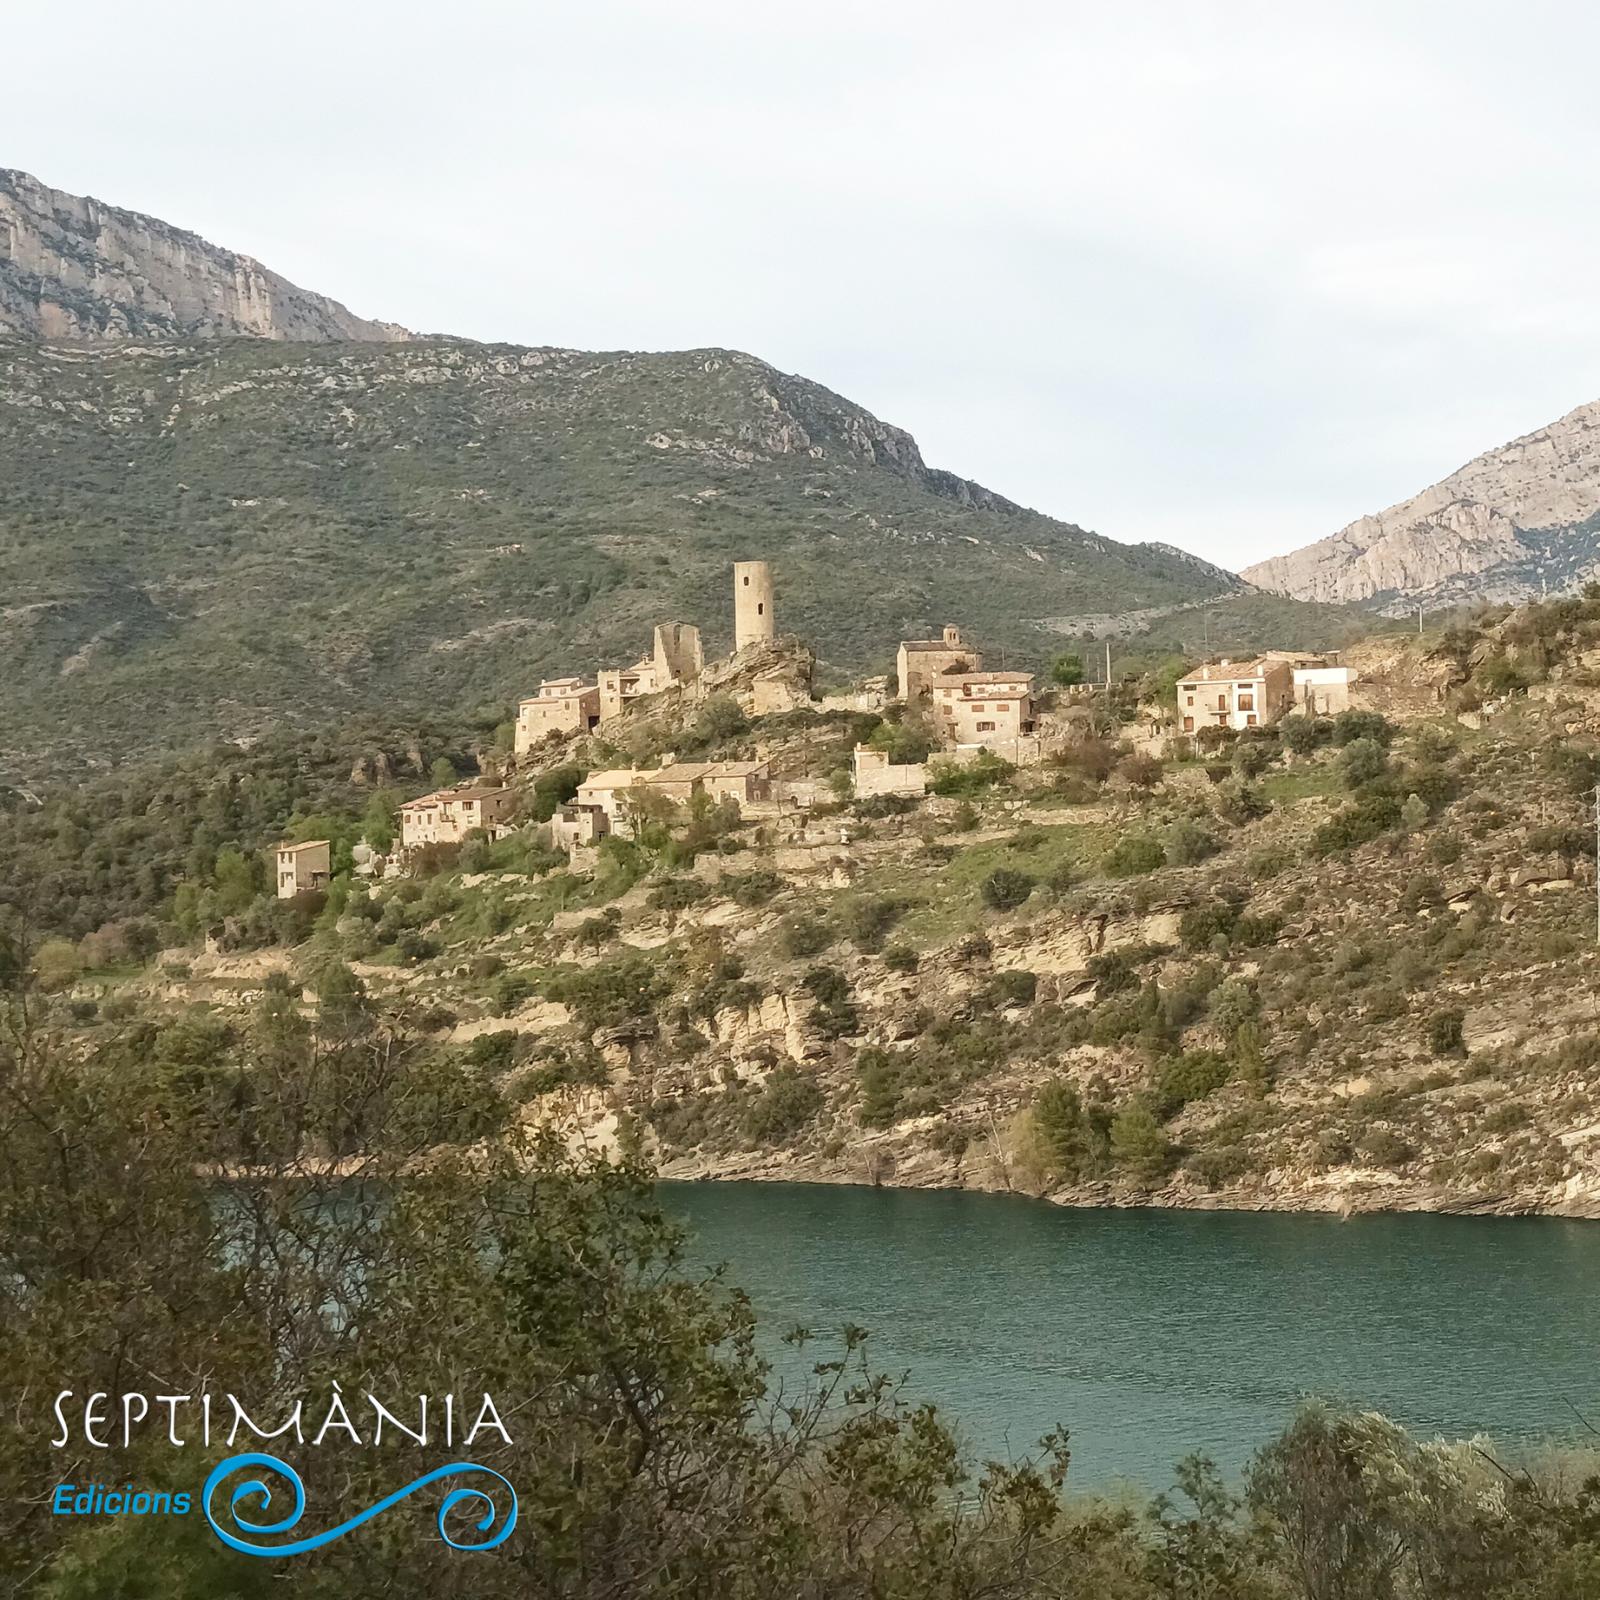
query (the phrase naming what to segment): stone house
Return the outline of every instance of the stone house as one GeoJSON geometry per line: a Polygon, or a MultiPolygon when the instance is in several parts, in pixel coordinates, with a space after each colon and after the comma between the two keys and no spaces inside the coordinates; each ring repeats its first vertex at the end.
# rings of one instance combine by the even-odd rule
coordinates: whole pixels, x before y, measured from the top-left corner
{"type": "Polygon", "coordinates": [[[630,791],[641,787],[645,775],[640,769],[607,769],[589,773],[577,789],[573,804],[579,809],[592,809],[602,812],[613,829],[623,820],[623,799],[630,791]]]}
{"type": "Polygon", "coordinates": [[[928,782],[926,765],[922,763],[891,764],[888,753],[858,744],[853,749],[852,768],[855,794],[859,798],[881,795],[923,796],[927,793],[928,782]]]}
{"type": "Polygon", "coordinates": [[[629,702],[641,696],[654,693],[656,689],[653,663],[647,658],[625,668],[599,670],[597,679],[600,719],[604,721],[619,714],[629,702]]]}
{"type": "Polygon", "coordinates": [[[933,718],[947,744],[993,748],[1015,745],[1015,741],[1035,731],[1033,703],[1033,674],[1021,671],[995,670],[963,672],[936,680],[932,687],[933,718]]]}
{"type": "Polygon", "coordinates": [[[672,762],[655,769],[612,769],[589,774],[577,791],[574,802],[577,807],[597,809],[603,812],[612,830],[627,832],[626,801],[630,794],[659,796],[675,805],[684,805],[702,792],[714,800],[732,798],[742,806],[766,800],[770,791],[769,766],[763,761],[720,761],[716,762],[672,762]]]}
{"type": "Polygon", "coordinates": [[[982,655],[961,637],[960,627],[947,624],[938,640],[902,641],[899,645],[896,664],[898,697],[907,704],[930,694],[936,682],[947,675],[981,671],[982,655]]]}
{"type": "Polygon", "coordinates": [[[542,681],[537,695],[520,700],[515,727],[514,748],[517,754],[524,754],[553,734],[565,736],[590,731],[600,718],[600,697],[598,685],[584,685],[576,676],[542,681]]]}
{"type": "Polygon", "coordinates": [[[769,766],[761,761],[716,761],[712,762],[672,762],[642,774],[643,780],[652,791],[662,794],[677,804],[686,804],[698,793],[704,793],[714,801],[732,799],[743,805],[767,799],[769,766]]]}
{"type": "Polygon", "coordinates": [[[328,839],[297,843],[285,843],[276,848],[276,894],[279,899],[290,899],[299,894],[326,887],[331,877],[331,847],[328,839]]]}
{"type": "Polygon", "coordinates": [[[676,685],[694,683],[701,675],[704,663],[703,650],[698,627],[683,623],[657,624],[654,630],[651,654],[624,668],[601,670],[597,676],[598,719],[606,720],[619,714],[630,701],[676,685]]]}
{"type": "Polygon", "coordinates": [[[515,791],[508,787],[470,783],[422,796],[401,806],[399,812],[402,847],[408,849],[435,843],[458,843],[474,830],[483,829],[494,837],[514,815],[517,798],[515,791]]]}
{"type": "Polygon", "coordinates": [[[1351,686],[1356,676],[1352,667],[1318,664],[1292,667],[1293,695],[1296,708],[1309,716],[1335,716],[1349,709],[1351,704],[1351,686]]]}
{"type": "Polygon", "coordinates": [[[586,805],[572,802],[557,808],[549,822],[552,848],[565,851],[569,856],[580,850],[594,847],[611,832],[610,820],[604,810],[597,805],[586,805]]]}
{"type": "Polygon", "coordinates": [[[1241,662],[1225,660],[1193,667],[1176,685],[1179,730],[1186,734],[1195,734],[1206,728],[1246,729],[1250,727],[1271,725],[1294,706],[1294,670],[1288,661],[1264,656],[1241,662]]]}

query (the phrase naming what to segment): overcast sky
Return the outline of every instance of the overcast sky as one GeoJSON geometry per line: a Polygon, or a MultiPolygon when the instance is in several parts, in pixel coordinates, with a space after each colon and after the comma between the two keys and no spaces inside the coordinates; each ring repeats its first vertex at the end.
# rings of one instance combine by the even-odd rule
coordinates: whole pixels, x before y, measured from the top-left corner
{"type": "Polygon", "coordinates": [[[1593,83],[1600,9],[1576,4],[1116,4],[829,0],[779,7],[738,0],[262,4],[79,2],[9,11],[0,163],[191,228],[367,315],[479,338],[591,348],[740,347],[825,384],[916,434],[927,460],[1120,540],[1164,539],[1232,567],[1309,542],[1423,487],[1478,453],[1600,395],[1600,117],[1593,83]]]}

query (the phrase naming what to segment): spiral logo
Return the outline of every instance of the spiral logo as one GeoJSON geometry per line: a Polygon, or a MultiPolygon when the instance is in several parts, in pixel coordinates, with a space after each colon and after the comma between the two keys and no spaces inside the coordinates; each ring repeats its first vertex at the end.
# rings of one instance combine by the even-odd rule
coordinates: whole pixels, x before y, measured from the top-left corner
{"type": "Polygon", "coordinates": [[[234,1550],[254,1556],[292,1556],[316,1550],[369,1521],[417,1491],[445,1479],[479,1474],[504,1488],[508,1503],[501,1523],[495,1526],[499,1512],[491,1486],[453,1488],[445,1497],[437,1513],[438,1535],[452,1549],[483,1552],[503,1544],[516,1525],[518,1507],[515,1489],[501,1474],[477,1463],[455,1462],[432,1470],[340,1524],[321,1533],[284,1542],[264,1543],[251,1541],[292,1533],[305,1513],[304,1483],[294,1469],[278,1457],[261,1453],[247,1453],[226,1458],[207,1476],[202,1495],[205,1517],[219,1539],[234,1550]],[[285,1514],[272,1521],[250,1521],[240,1512],[240,1502],[257,1502],[247,1508],[257,1515],[271,1510],[275,1490],[261,1476],[251,1476],[228,1491],[222,1514],[234,1531],[221,1525],[214,1503],[225,1480],[239,1471],[272,1474],[285,1482],[293,1501],[285,1514]],[[472,1524],[484,1538],[463,1542],[451,1537],[446,1525],[450,1512],[470,1502],[483,1513],[472,1524]]]}

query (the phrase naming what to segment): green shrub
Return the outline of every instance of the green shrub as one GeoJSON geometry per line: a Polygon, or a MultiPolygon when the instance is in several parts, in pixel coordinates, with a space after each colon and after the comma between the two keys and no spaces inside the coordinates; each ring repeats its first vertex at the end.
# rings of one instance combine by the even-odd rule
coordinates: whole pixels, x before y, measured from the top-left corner
{"type": "Polygon", "coordinates": [[[1090,1179],[1104,1170],[1109,1152],[1109,1122],[1106,1108],[1097,1104],[1086,1104],[1077,1086],[1070,1079],[1058,1078],[1049,1081],[1036,1092],[1028,1113],[1047,1177],[1057,1183],[1072,1184],[1090,1179]]]}
{"type": "Polygon", "coordinates": [[[1346,788],[1352,791],[1358,791],[1384,777],[1389,772],[1389,762],[1384,746],[1371,737],[1362,737],[1349,742],[1343,747],[1337,763],[1341,780],[1346,788]]]}
{"type": "Polygon", "coordinates": [[[621,914],[615,907],[609,907],[598,914],[584,919],[574,930],[572,939],[575,946],[587,949],[596,949],[615,938],[620,928],[621,914]]]}
{"type": "Polygon", "coordinates": [[[1164,849],[1165,859],[1176,867],[1196,865],[1218,852],[1219,845],[1211,835],[1190,819],[1180,819],[1169,826],[1165,832],[1164,849]]]}
{"type": "Polygon", "coordinates": [[[1121,1108],[1112,1120],[1109,1132],[1110,1152],[1117,1165],[1139,1182],[1153,1184],[1164,1178],[1171,1165],[1172,1146],[1154,1111],[1144,1100],[1136,1098],[1121,1108]]]}
{"type": "Polygon", "coordinates": [[[728,874],[721,879],[718,887],[739,905],[749,908],[759,907],[767,903],[785,887],[785,880],[776,872],[765,869],[758,869],[747,874],[728,874]]]}
{"type": "Polygon", "coordinates": [[[1428,1046],[1435,1057],[1441,1057],[1465,1054],[1464,1041],[1464,1013],[1458,1008],[1446,1008],[1435,1012],[1429,1019],[1427,1037],[1428,1046]]]}
{"type": "Polygon", "coordinates": [[[1140,875],[1157,870],[1165,863],[1166,855],[1162,845],[1151,837],[1138,835],[1124,835],[1106,854],[1101,865],[1109,876],[1123,878],[1140,875]]]}
{"type": "Polygon", "coordinates": [[[980,884],[980,895],[986,905],[998,911],[1009,911],[1022,905],[1033,892],[1034,879],[1026,873],[1011,868],[998,868],[980,884]]]}
{"type": "Polygon", "coordinates": [[[1019,969],[1012,969],[995,974],[990,983],[988,992],[993,1004],[1000,1006],[1024,1006],[1033,1004],[1037,990],[1037,976],[1033,972],[1019,969]]]}
{"type": "Polygon", "coordinates": [[[917,722],[907,721],[903,719],[898,721],[882,720],[866,741],[869,748],[887,754],[891,763],[896,766],[924,762],[936,747],[928,729],[917,722]]]}
{"type": "Polygon", "coordinates": [[[1386,748],[1394,736],[1394,727],[1382,714],[1374,711],[1352,709],[1341,713],[1334,719],[1332,727],[1333,743],[1342,748],[1362,739],[1368,739],[1386,748]]]}
{"type": "Polygon", "coordinates": [[[965,763],[935,762],[930,768],[930,791],[937,796],[968,796],[976,794],[1007,779],[1014,770],[1012,765],[986,751],[975,759],[965,763]]]}
{"type": "Polygon", "coordinates": [[[1240,1179],[1253,1170],[1254,1164],[1247,1146],[1239,1144],[1226,1144],[1198,1151],[1188,1157],[1184,1163],[1184,1169],[1191,1174],[1209,1190],[1214,1191],[1240,1179]]]}
{"type": "Polygon", "coordinates": [[[1230,1036],[1242,1025],[1253,1020],[1259,1015],[1260,1003],[1259,996],[1249,979],[1241,976],[1232,976],[1227,978],[1212,991],[1208,1004],[1208,1017],[1212,1024],[1225,1036],[1230,1036]]]}
{"type": "Polygon", "coordinates": [[[888,932],[905,911],[907,902],[893,897],[873,897],[852,901],[843,909],[842,920],[845,932],[861,951],[874,954],[883,948],[888,932]]]}
{"type": "Polygon", "coordinates": [[[1154,1098],[1154,1110],[1166,1121],[1189,1103],[1203,1099],[1226,1083],[1231,1074],[1231,1063],[1223,1056],[1211,1051],[1198,1050],[1188,1052],[1163,1064],[1157,1076],[1154,1098]]]}
{"type": "Polygon", "coordinates": [[[1135,985],[1138,981],[1136,966],[1126,950],[1114,949],[1089,957],[1086,969],[1090,977],[1094,979],[1096,998],[1102,1001],[1135,985]]]}
{"type": "Polygon", "coordinates": [[[1462,856],[1464,848],[1458,836],[1451,832],[1442,832],[1435,835],[1428,845],[1428,855],[1433,861],[1442,866],[1454,865],[1462,856]]]}
{"type": "Polygon", "coordinates": [[[743,1131],[754,1142],[771,1145],[787,1142],[811,1123],[826,1102],[823,1093],[812,1075],[791,1064],[775,1068],[746,1108],[742,1120],[743,1131]]]}
{"type": "Polygon", "coordinates": [[[1314,832],[1312,843],[1313,852],[1323,855],[1341,852],[1372,841],[1395,827],[1400,822],[1401,802],[1392,792],[1374,791],[1349,804],[1314,832]]]}
{"type": "Polygon", "coordinates": [[[1311,1146],[1311,1157],[1315,1166],[1323,1170],[1348,1164],[1354,1156],[1354,1149],[1347,1132],[1337,1128],[1325,1128],[1319,1132],[1311,1146]]]}
{"type": "Polygon", "coordinates": [[[871,820],[906,814],[917,809],[920,802],[917,798],[908,795],[878,794],[855,800],[850,808],[853,815],[863,819],[871,820]]]}
{"type": "Polygon", "coordinates": [[[712,894],[709,886],[700,880],[692,878],[671,878],[661,882],[651,889],[648,896],[648,904],[653,909],[670,913],[678,913],[705,900],[712,894]]]}
{"type": "Polygon", "coordinates": [[[549,997],[570,1007],[584,1031],[635,1024],[654,1018],[655,1004],[671,990],[671,978],[657,953],[627,949],[590,968],[566,968],[553,975],[545,985],[549,997]]]}
{"type": "Polygon", "coordinates": [[[884,965],[893,971],[907,975],[917,972],[919,965],[918,953],[910,946],[903,944],[894,944],[886,947],[881,955],[884,965]]]}
{"type": "Polygon", "coordinates": [[[830,947],[837,937],[835,929],[828,922],[804,912],[797,912],[783,919],[779,931],[780,944],[787,955],[793,958],[801,958],[817,954],[830,947]]]}
{"type": "Polygon", "coordinates": [[[536,822],[548,821],[559,807],[574,798],[587,773],[584,768],[568,764],[539,775],[533,785],[528,815],[536,822]]]}
{"type": "Polygon", "coordinates": [[[848,980],[837,968],[816,966],[808,970],[801,985],[816,1003],[811,1018],[812,1023],[826,1038],[838,1038],[855,1033],[859,1026],[859,1019],[848,980]]]}
{"type": "Polygon", "coordinates": [[[1278,732],[1283,747],[1296,754],[1304,755],[1321,745],[1331,742],[1334,734],[1333,724],[1326,719],[1314,719],[1299,713],[1290,713],[1278,723],[1278,732]]]}
{"type": "Polygon", "coordinates": [[[856,1065],[859,1095],[858,1116],[861,1123],[868,1127],[883,1127],[892,1124],[896,1119],[900,1098],[900,1084],[895,1059],[886,1051],[877,1047],[869,1047],[858,1054],[856,1065]]]}
{"type": "Polygon", "coordinates": [[[1360,1141],[1358,1148],[1360,1155],[1372,1165],[1388,1168],[1398,1167],[1411,1160],[1415,1154],[1414,1148],[1407,1140],[1391,1129],[1380,1127],[1368,1131],[1360,1141]]]}

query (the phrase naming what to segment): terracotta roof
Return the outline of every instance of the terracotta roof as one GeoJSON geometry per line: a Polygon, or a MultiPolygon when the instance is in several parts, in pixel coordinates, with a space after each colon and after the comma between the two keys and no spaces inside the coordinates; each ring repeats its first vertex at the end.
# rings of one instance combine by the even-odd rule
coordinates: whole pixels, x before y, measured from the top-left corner
{"type": "Polygon", "coordinates": [[[277,846],[278,853],[296,853],[309,850],[329,847],[330,841],[324,839],[294,843],[282,843],[277,846]]]}
{"type": "Polygon", "coordinates": [[[900,648],[910,651],[955,651],[969,653],[976,653],[976,647],[968,642],[949,643],[942,639],[901,641],[900,648]]]}
{"type": "Polygon", "coordinates": [[[570,679],[554,680],[542,686],[538,694],[519,699],[520,706],[570,698],[578,698],[598,692],[598,685],[584,685],[579,677],[570,679]],[[551,689],[560,687],[558,693],[547,692],[551,689]]]}
{"type": "Polygon", "coordinates": [[[677,782],[702,780],[713,777],[740,777],[754,775],[765,769],[766,763],[754,761],[714,761],[701,763],[679,762],[646,772],[641,775],[643,782],[677,782]]]}
{"type": "Polygon", "coordinates": [[[588,774],[581,784],[579,789],[604,788],[630,788],[643,780],[644,774],[634,769],[612,769],[588,774]]]}
{"type": "Polygon", "coordinates": [[[1203,664],[1186,673],[1180,682],[1202,681],[1209,682],[1228,682],[1262,677],[1271,664],[1260,657],[1245,661],[1203,664]]]}
{"type": "Polygon", "coordinates": [[[405,803],[398,809],[405,810],[454,801],[478,800],[507,792],[506,786],[480,785],[470,785],[462,787],[435,791],[405,803]]]}

